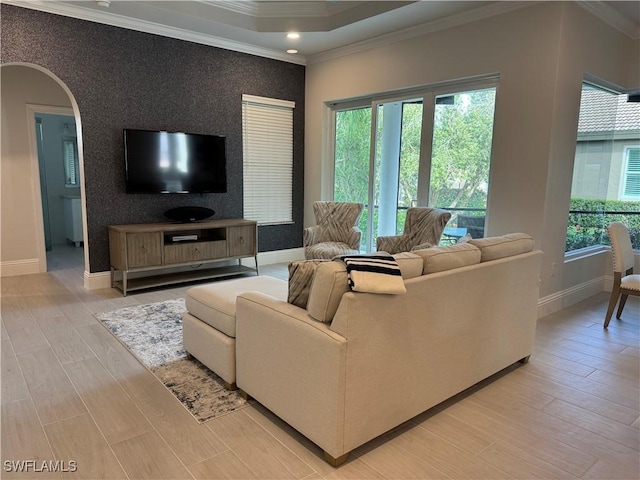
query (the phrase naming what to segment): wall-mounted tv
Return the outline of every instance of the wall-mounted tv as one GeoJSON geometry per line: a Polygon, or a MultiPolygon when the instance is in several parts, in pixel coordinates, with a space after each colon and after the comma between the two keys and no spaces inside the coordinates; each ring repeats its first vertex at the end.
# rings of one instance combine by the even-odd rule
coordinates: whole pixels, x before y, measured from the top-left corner
{"type": "Polygon", "coordinates": [[[227,191],[226,161],[226,137],[220,136],[173,132],[124,129],[124,150],[126,169],[126,193],[223,193],[227,191]]]}

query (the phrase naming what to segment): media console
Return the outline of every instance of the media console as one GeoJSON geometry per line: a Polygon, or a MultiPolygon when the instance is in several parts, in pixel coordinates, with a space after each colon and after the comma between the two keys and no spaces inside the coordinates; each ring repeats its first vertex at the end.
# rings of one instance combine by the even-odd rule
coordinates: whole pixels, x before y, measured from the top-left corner
{"type": "Polygon", "coordinates": [[[258,273],[257,250],[257,225],[255,221],[240,219],[224,219],[191,223],[167,223],[116,225],[109,226],[109,240],[111,283],[112,288],[119,288],[125,297],[129,291],[203,279],[235,275],[250,272],[258,273]],[[134,278],[129,278],[129,273],[148,272],[173,268],[172,272],[134,278]],[[255,268],[241,265],[241,259],[254,256],[255,268]],[[238,259],[238,265],[212,266],[211,263],[238,259]],[[197,267],[197,269],[178,271],[178,267],[197,267]]]}

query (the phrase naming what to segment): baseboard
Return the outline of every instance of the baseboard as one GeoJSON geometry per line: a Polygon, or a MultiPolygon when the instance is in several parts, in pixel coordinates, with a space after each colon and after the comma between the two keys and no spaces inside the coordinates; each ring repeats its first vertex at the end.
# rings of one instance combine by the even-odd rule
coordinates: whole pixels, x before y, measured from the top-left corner
{"type": "MultiPolygon", "coordinates": [[[[607,284],[607,277],[602,276],[541,298],[538,301],[538,319],[556,312],[606,290],[607,284]]],[[[609,290],[611,290],[612,278],[609,284],[609,290]]]]}
{"type": "Polygon", "coordinates": [[[84,280],[84,288],[88,290],[96,290],[100,289],[111,288],[111,283],[110,272],[102,272],[92,273],[85,271],[83,276],[84,280]]]}
{"type": "Polygon", "coordinates": [[[39,259],[34,259],[19,260],[0,262],[0,277],[6,277],[41,273],[39,259]]]}

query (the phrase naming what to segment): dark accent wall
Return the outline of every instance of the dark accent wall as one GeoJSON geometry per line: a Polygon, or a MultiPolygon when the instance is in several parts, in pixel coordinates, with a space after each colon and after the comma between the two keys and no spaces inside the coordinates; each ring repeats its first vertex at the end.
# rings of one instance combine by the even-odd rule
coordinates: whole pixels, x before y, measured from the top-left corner
{"type": "Polygon", "coordinates": [[[90,261],[91,272],[109,271],[108,224],[168,222],[162,213],[170,208],[193,205],[209,207],[216,211],[214,218],[242,218],[242,127],[241,104],[242,93],[293,101],[297,104],[294,113],[293,224],[259,227],[259,251],[268,251],[300,247],[302,243],[303,215],[304,123],[305,67],[232,51],[2,4],[1,9],[1,63],[27,62],[47,68],[67,85],[77,102],[81,118],[90,261]],[[227,136],[228,193],[223,194],[126,194],[122,132],[124,128],[177,131],[227,136]]]}

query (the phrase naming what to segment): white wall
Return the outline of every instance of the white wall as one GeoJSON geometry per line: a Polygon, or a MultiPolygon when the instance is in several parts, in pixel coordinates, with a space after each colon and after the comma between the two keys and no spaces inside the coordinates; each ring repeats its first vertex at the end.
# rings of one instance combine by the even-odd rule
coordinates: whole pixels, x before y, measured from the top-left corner
{"type": "Polygon", "coordinates": [[[72,107],[68,96],[58,84],[44,73],[29,67],[10,65],[1,67],[1,97],[0,194],[0,219],[1,224],[0,261],[2,268],[2,275],[16,273],[35,273],[39,271],[38,262],[38,244],[43,241],[37,230],[38,222],[42,223],[42,218],[36,218],[36,213],[41,210],[36,207],[35,202],[40,201],[37,168],[30,156],[27,128],[34,128],[27,116],[27,104],[37,104],[67,107],[72,107]]]}
{"type": "Polygon", "coordinates": [[[325,144],[327,109],[325,102],[408,87],[498,72],[500,76],[496,106],[492,168],[488,204],[487,235],[521,231],[533,235],[537,247],[545,250],[541,297],[567,288],[562,279],[564,260],[564,246],[581,88],[584,73],[589,72],[623,85],[638,84],[638,43],[593,17],[581,8],[564,1],[538,4],[475,22],[307,66],[307,83],[305,142],[305,225],[314,224],[311,202],[321,199],[327,172],[325,144]]]}

